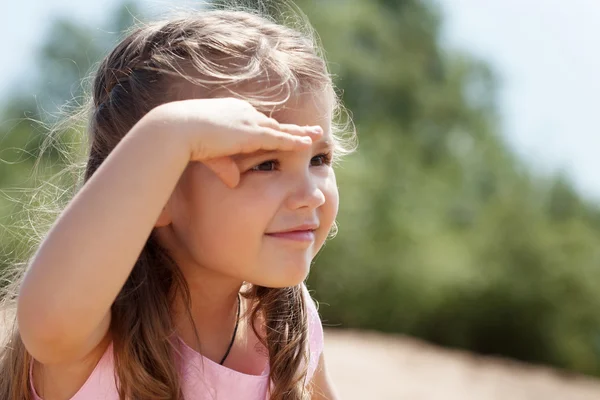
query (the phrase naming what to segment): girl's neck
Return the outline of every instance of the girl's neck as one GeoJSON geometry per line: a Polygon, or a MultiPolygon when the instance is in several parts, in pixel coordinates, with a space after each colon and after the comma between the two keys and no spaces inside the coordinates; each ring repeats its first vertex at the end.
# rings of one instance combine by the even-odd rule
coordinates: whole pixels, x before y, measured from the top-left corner
{"type": "MultiPolygon", "coordinates": [[[[159,238],[163,246],[170,250],[170,254],[181,272],[189,289],[190,301],[189,308],[180,292],[176,294],[172,308],[173,323],[177,334],[188,346],[214,361],[219,363],[230,344],[236,321],[238,301],[237,297],[244,282],[211,269],[198,265],[189,254],[182,250],[181,246],[176,245],[176,235],[166,226],[158,231],[159,238]]],[[[248,318],[244,317],[249,307],[248,301],[242,297],[239,324],[234,345],[224,365],[236,357],[236,350],[254,340],[247,340],[252,334],[252,329],[248,329],[248,318]]]]}
{"type": "MultiPolygon", "coordinates": [[[[200,267],[191,272],[183,271],[189,290],[191,304],[188,312],[183,296],[177,294],[173,309],[173,316],[176,332],[187,345],[214,361],[219,362],[227,350],[230,343],[236,325],[238,302],[238,294],[242,286],[243,282],[213,272],[200,267]]],[[[245,318],[241,318],[236,336],[236,340],[245,333],[245,318]]],[[[240,315],[243,317],[247,303],[243,300],[240,304],[240,315]]]]}

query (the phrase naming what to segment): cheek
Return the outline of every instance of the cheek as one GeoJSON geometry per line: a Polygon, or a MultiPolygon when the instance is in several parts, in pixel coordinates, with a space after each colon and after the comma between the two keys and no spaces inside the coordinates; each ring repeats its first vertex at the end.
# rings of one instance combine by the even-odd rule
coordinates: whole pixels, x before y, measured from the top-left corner
{"type": "Polygon", "coordinates": [[[325,197],[325,203],[319,208],[319,220],[322,228],[319,234],[315,248],[315,255],[325,241],[336,219],[339,208],[339,194],[334,174],[322,188],[323,193],[325,197]]]}
{"type": "Polygon", "coordinates": [[[331,184],[332,185],[331,189],[332,193],[331,193],[334,205],[335,211],[335,213],[336,217],[339,209],[339,192],[338,190],[336,178],[334,174],[333,175],[333,176],[331,184]]]}
{"type": "Polygon", "coordinates": [[[331,184],[331,187],[328,187],[326,192],[324,192],[325,197],[326,201],[323,206],[324,208],[323,213],[327,215],[326,219],[331,226],[337,216],[339,208],[339,193],[335,182],[331,184]]]}
{"type": "Polygon", "coordinates": [[[202,263],[206,266],[218,267],[220,264],[232,266],[238,265],[239,261],[252,256],[253,251],[257,246],[257,240],[261,238],[258,234],[262,231],[255,208],[249,209],[245,203],[239,203],[238,199],[225,196],[219,198],[211,196],[199,204],[197,219],[193,222],[196,227],[196,239],[202,263]]]}
{"type": "Polygon", "coordinates": [[[263,191],[246,188],[229,189],[209,171],[205,174],[199,174],[196,181],[203,183],[197,185],[198,189],[192,193],[190,220],[193,242],[188,244],[196,262],[202,266],[230,274],[241,275],[249,266],[248,261],[258,259],[264,232],[273,214],[273,208],[269,203],[271,196],[263,191]]]}
{"type": "Polygon", "coordinates": [[[331,169],[329,178],[326,185],[324,190],[324,194],[326,199],[326,203],[333,214],[333,220],[337,215],[339,207],[339,194],[336,177],[333,169],[331,169]]]}

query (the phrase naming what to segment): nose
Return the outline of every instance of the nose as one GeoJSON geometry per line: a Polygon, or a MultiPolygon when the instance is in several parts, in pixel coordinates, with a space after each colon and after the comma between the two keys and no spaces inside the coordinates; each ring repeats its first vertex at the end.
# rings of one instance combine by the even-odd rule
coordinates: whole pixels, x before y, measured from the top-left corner
{"type": "Polygon", "coordinates": [[[286,202],[289,209],[293,210],[305,208],[310,209],[315,209],[324,204],[326,200],[323,191],[319,185],[319,179],[308,172],[300,176],[296,176],[293,180],[294,182],[291,193],[288,197],[286,202]]]}

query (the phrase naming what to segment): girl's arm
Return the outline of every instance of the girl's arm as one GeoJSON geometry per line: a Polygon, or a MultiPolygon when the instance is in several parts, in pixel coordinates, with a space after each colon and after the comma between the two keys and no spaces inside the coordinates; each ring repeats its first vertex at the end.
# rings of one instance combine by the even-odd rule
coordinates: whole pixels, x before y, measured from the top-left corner
{"type": "Polygon", "coordinates": [[[129,275],[162,210],[189,160],[189,149],[184,141],[143,124],[138,123],[115,148],[91,178],[71,201],[53,226],[38,250],[27,272],[20,290],[17,309],[20,334],[29,353],[41,363],[58,363],[81,359],[97,346],[107,333],[110,323],[110,307],[129,275]]]}
{"type": "Polygon", "coordinates": [[[72,200],[55,223],[35,255],[20,290],[17,308],[19,331],[28,352],[41,363],[58,363],[79,360],[96,347],[107,334],[110,323],[110,308],[129,275],[163,209],[189,161],[205,162],[228,186],[235,187],[239,181],[239,170],[230,156],[239,153],[250,153],[261,150],[288,151],[308,148],[323,132],[321,127],[302,127],[291,124],[281,124],[258,111],[249,102],[231,98],[193,99],[166,103],[153,109],[134,126],[114,149],[82,189],[72,200]]]}

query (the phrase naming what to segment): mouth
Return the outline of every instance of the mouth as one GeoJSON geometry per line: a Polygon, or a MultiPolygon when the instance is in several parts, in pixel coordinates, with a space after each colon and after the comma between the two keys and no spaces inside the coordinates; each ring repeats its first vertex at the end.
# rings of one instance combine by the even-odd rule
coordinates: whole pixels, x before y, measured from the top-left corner
{"type": "Polygon", "coordinates": [[[289,240],[295,241],[310,242],[314,241],[315,237],[314,231],[310,230],[302,230],[298,231],[280,232],[274,233],[270,233],[266,235],[268,236],[280,239],[289,240]]]}
{"type": "Polygon", "coordinates": [[[286,240],[306,242],[313,242],[315,239],[315,231],[318,227],[318,224],[307,224],[300,226],[296,227],[286,230],[275,232],[266,233],[266,235],[274,238],[286,240]]]}

